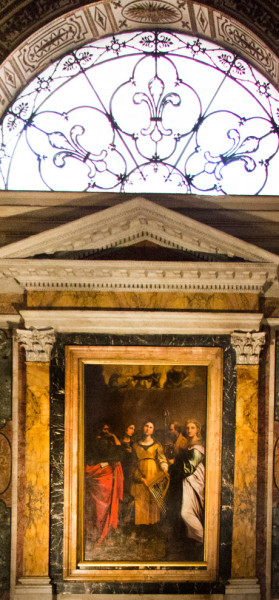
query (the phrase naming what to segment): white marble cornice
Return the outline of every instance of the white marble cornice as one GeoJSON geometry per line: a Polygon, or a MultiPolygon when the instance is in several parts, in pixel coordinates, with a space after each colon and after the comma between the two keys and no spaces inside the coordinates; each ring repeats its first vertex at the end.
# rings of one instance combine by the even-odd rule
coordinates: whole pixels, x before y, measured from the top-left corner
{"type": "Polygon", "coordinates": [[[231,336],[231,343],[236,352],[236,361],[238,365],[250,365],[259,364],[260,353],[265,343],[265,333],[257,331],[234,331],[231,336]]]}
{"type": "Polygon", "coordinates": [[[54,329],[50,327],[42,328],[36,328],[31,325],[30,329],[18,329],[16,332],[16,341],[25,349],[26,355],[26,362],[49,362],[53,346],[55,342],[55,334],[54,329]]]}
{"type": "Polygon", "coordinates": [[[19,326],[20,324],[21,319],[20,315],[12,313],[10,314],[5,313],[7,314],[0,314],[0,329],[13,329],[19,326]]]}
{"type": "Polygon", "coordinates": [[[279,317],[271,317],[264,319],[263,323],[268,325],[271,329],[278,330],[279,328],[279,317]]]}
{"type": "Polygon", "coordinates": [[[241,258],[247,261],[278,264],[278,256],[249,243],[153,202],[141,197],[137,197],[133,199],[59,226],[0,248],[0,258],[23,258],[35,256],[39,254],[52,254],[56,252],[63,252],[89,250],[98,250],[106,248],[128,246],[143,240],[150,240],[160,246],[198,253],[208,253],[218,256],[219,254],[231,257],[241,258]]]}
{"type": "Polygon", "coordinates": [[[0,259],[0,272],[7,277],[12,277],[26,289],[42,290],[57,289],[81,291],[174,291],[203,292],[207,291],[216,292],[241,292],[262,293],[271,286],[277,278],[277,267],[274,263],[216,262],[204,262],[114,261],[30,259],[0,259]]]}
{"type": "Polygon", "coordinates": [[[263,314],[247,313],[230,313],[226,312],[216,313],[203,312],[145,311],[91,310],[22,310],[20,312],[26,328],[33,327],[39,328],[52,327],[58,332],[104,333],[113,334],[202,334],[230,334],[235,330],[259,330],[263,314]]]}

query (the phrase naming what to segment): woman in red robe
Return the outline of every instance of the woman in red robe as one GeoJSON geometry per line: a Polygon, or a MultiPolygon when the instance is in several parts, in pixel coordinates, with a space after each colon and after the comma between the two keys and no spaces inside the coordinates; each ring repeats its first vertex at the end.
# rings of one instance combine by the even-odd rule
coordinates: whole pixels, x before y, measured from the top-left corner
{"type": "Polygon", "coordinates": [[[109,427],[106,423],[102,428],[101,433],[96,439],[92,451],[88,457],[85,471],[86,475],[85,530],[86,548],[92,547],[92,545],[100,544],[106,537],[110,533],[111,529],[116,530],[118,523],[119,500],[123,500],[123,473],[120,461],[121,455],[121,444],[117,437],[109,431],[109,427]]]}

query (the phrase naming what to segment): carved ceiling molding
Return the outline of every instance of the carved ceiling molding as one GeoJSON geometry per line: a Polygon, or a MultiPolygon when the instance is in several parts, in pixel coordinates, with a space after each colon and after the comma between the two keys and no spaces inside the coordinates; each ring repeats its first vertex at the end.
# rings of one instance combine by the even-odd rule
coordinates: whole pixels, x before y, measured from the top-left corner
{"type": "Polygon", "coordinates": [[[102,291],[149,291],[228,292],[263,293],[271,287],[277,278],[277,267],[273,264],[263,264],[191,262],[93,261],[31,260],[15,260],[8,259],[0,261],[0,274],[14,278],[25,290],[38,290],[45,291],[49,290],[102,291]]]}
{"type": "Polygon", "coordinates": [[[4,61],[0,69],[0,113],[4,112],[17,93],[37,74],[52,61],[72,49],[104,36],[124,31],[151,27],[162,28],[171,28],[195,35],[200,35],[236,51],[262,71],[277,86],[279,82],[278,58],[275,52],[278,51],[278,30],[279,26],[278,9],[267,6],[263,0],[238,0],[230,1],[211,0],[212,6],[207,6],[191,0],[116,0],[97,2],[80,7],[78,0],[58,0],[55,5],[44,0],[32,0],[28,2],[19,2],[15,8],[14,2],[8,0],[2,10],[1,29],[0,60],[4,61]],[[76,5],[71,12],[64,12],[76,5]],[[228,15],[218,9],[227,10],[228,15]]]}
{"type": "MultiPolygon", "coordinates": [[[[278,264],[278,256],[209,226],[145,199],[141,197],[135,198],[66,224],[0,248],[0,270],[2,266],[2,259],[14,258],[22,259],[44,254],[49,255],[60,252],[91,250],[102,250],[107,248],[128,246],[143,240],[150,240],[160,246],[203,254],[210,254],[214,256],[213,260],[218,260],[218,255],[223,255],[229,258],[233,257],[254,263],[273,263],[278,264]]],[[[60,259],[54,266],[59,269],[59,264],[64,265],[60,259]]],[[[44,260],[44,265],[50,269],[49,264],[44,260]]],[[[86,264],[80,267],[86,269],[86,264]]]]}
{"type": "Polygon", "coordinates": [[[32,327],[39,328],[49,327],[60,333],[74,332],[87,333],[128,334],[173,334],[190,335],[199,334],[203,335],[212,334],[230,334],[237,329],[258,330],[261,325],[263,315],[259,313],[234,313],[220,312],[216,313],[202,312],[160,311],[129,311],[107,310],[21,310],[20,314],[26,328],[32,327]]]}

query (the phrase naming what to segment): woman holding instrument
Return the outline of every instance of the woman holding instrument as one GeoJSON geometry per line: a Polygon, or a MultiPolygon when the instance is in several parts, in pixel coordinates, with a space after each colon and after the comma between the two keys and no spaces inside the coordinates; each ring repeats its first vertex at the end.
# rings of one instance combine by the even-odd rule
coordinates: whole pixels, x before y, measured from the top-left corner
{"type": "Polygon", "coordinates": [[[146,421],[143,428],[143,435],[141,439],[133,445],[134,457],[134,465],[132,477],[133,481],[131,488],[131,494],[135,500],[135,525],[149,525],[157,523],[160,519],[160,509],[158,504],[150,492],[149,487],[150,483],[159,475],[168,472],[168,465],[167,460],[164,454],[162,445],[153,439],[154,425],[151,421],[146,421]]]}

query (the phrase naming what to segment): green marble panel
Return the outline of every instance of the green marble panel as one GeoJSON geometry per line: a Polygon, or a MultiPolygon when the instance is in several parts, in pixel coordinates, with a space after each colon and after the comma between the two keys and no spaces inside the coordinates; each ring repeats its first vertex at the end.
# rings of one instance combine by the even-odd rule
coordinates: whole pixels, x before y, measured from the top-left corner
{"type": "MultiPolygon", "coordinates": [[[[273,509],[272,528],[272,597],[278,596],[279,590],[279,508],[278,503],[274,501],[273,509]]],[[[279,421],[279,336],[277,333],[276,344],[276,353],[275,376],[275,404],[274,417],[275,421],[279,421]]],[[[277,442],[274,451],[274,483],[278,488],[278,475],[277,468],[278,464],[277,459],[277,450],[278,446],[277,442]]]]}
{"type": "Polygon", "coordinates": [[[9,590],[10,581],[10,555],[11,533],[11,509],[7,507],[4,502],[0,499],[0,565],[0,598],[5,591],[9,590]]]}
{"type": "Polygon", "coordinates": [[[273,507],[273,511],[272,516],[273,516],[272,525],[272,598],[278,597],[279,589],[279,506],[277,505],[273,507]]]}
{"type": "Polygon", "coordinates": [[[9,419],[10,421],[12,417],[12,345],[10,338],[8,339],[4,331],[0,330],[0,428],[4,427],[9,419]]]}
{"type": "MultiPolygon", "coordinates": [[[[0,330],[0,429],[4,427],[8,421],[12,419],[12,344],[10,339],[8,339],[4,331],[0,330]]],[[[10,586],[10,557],[11,535],[11,509],[7,507],[4,501],[0,498],[0,598],[4,596],[8,591],[10,586]]],[[[2,491],[7,491],[10,484],[9,473],[6,479],[4,477],[4,487],[2,491]]],[[[6,440],[6,444],[9,451],[9,441],[5,436],[1,436],[3,450],[3,439],[6,440]]]]}
{"type": "Polygon", "coordinates": [[[277,333],[276,344],[276,359],[275,378],[275,420],[279,422],[279,336],[277,333]]]}

